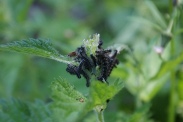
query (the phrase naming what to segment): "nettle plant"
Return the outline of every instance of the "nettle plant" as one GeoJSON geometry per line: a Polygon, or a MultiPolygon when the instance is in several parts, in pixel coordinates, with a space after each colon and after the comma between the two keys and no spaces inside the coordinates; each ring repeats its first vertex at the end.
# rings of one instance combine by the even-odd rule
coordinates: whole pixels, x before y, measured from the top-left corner
{"type": "MultiPolygon", "coordinates": [[[[112,70],[117,66],[119,62],[116,56],[121,50],[109,49],[104,49],[102,46],[103,42],[100,39],[100,34],[94,34],[90,39],[84,40],[82,46],[78,47],[77,49],[66,56],[60,54],[57,50],[53,48],[49,40],[36,39],[32,39],[20,41],[13,42],[8,44],[0,45],[0,49],[3,50],[13,51],[30,54],[47,58],[51,59],[67,64],[66,71],[72,75],[76,75],[76,78],[84,77],[86,80],[86,85],[89,89],[89,92],[87,96],[85,96],[78,91],[65,79],[60,77],[54,80],[51,84],[52,92],[52,97],[53,101],[49,106],[53,114],[49,114],[54,121],[80,121],[86,114],[92,110],[96,111],[98,121],[103,122],[104,120],[103,116],[103,112],[107,106],[107,103],[123,88],[123,84],[121,80],[117,79],[114,81],[108,81],[108,77],[110,76],[112,70]]],[[[85,87],[85,85],[82,86],[85,87]]]]}

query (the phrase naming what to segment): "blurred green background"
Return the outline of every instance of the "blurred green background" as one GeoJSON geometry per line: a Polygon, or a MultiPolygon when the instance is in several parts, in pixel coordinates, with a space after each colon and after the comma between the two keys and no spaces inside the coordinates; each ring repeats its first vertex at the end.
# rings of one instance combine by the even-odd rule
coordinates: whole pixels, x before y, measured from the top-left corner
{"type": "MultiPolygon", "coordinates": [[[[110,101],[105,113],[106,122],[113,122],[132,121],[136,122],[136,119],[143,122],[151,121],[166,122],[173,120],[177,122],[183,122],[183,46],[182,35],[183,29],[182,4],[173,7],[172,0],[114,0],[79,0],[75,1],[67,0],[0,0],[0,44],[31,38],[35,38],[50,39],[53,45],[61,54],[66,55],[74,50],[82,44],[83,39],[87,39],[92,34],[99,33],[104,43],[104,47],[115,45],[128,48],[130,50],[122,50],[118,57],[120,61],[119,67],[114,70],[109,81],[120,77],[124,81],[125,87],[117,96],[110,101]],[[172,36],[166,33],[172,20],[174,22],[171,31],[172,36]],[[157,49],[164,49],[163,52],[158,52],[157,49]],[[170,36],[172,37],[170,41],[170,36]]],[[[0,51],[0,99],[18,98],[23,101],[27,101],[34,102],[37,98],[47,103],[50,99],[51,93],[50,85],[54,78],[61,76],[65,78],[86,96],[88,90],[85,86],[85,79],[78,79],[65,71],[66,65],[55,61],[38,57],[10,52],[0,51]]],[[[93,117],[88,114],[88,120],[93,117]]]]}

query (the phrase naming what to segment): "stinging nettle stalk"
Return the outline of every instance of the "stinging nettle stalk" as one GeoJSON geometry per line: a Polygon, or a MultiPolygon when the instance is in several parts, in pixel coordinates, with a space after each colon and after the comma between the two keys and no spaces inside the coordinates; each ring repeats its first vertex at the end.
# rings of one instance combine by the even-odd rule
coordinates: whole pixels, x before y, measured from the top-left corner
{"type": "Polygon", "coordinates": [[[86,86],[89,87],[91,78],[93,77],[98,80],[102,82],[107,83],[107,79],[110,75],[114,67],[115,68],[119,63],[119,62],[116,56],[117,56],[118,51],[117,50],[107,49],[102,48],[102,44],[103,44],[102,40],[100,40],[99,36],[100,36],[99,34],[95,34],[92,39],[86,40],[83,41],[83,45],[80,47],[79,47],[74,51],[67,55],[72,58],[77,63],[75,64],[68,64],[66,70],[68,72],[72,75],[76,75],[80,79],[82,75],[86,80],[86,86]]]}

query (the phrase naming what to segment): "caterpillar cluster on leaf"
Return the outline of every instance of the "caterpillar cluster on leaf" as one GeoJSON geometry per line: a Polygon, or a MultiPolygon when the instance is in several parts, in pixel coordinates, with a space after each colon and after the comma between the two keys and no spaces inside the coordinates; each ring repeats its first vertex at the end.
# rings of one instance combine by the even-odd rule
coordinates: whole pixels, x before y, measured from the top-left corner
{"type": "Polygon", "coordinates": [[[110,75],[114,67],[115,68],[119,63],[119,62],[117,58],[117,50],[105,49],[102,48],[103,41],[102,43],[101,39],[98,43],[98,47],[96,51],[95,50],[95,55],[91,54],[89,56],[87,55],[85,47],[83,46],[77,48],[76,51],[70,53],[70,54],[67,55],[74,58],[75,62],[79,63],[79,65],[68,64],[66,70],[68,72],[72,75],[76,75],[80,79],[82,75],[86,80],[86,86],[89,87],[90,85],[90,83],[91,75],[95,75],[97,79],[98,80],[102,82],[107,82],[107,79],[110,75]],[[99,73],[97,74],[94,72],[98,66],[99,73]]]}

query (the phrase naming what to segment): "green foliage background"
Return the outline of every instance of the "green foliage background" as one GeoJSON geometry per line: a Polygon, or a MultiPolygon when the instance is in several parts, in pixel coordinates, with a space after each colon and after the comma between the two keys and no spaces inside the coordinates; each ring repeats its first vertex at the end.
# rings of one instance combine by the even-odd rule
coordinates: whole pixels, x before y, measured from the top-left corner
{"type": "MultiPolygon", "coordinates": [[[[114,1],[110,0],[101,1],[93,0],[79,0],[75,1],[65,0],[0,0],[0,44],[4,44],[15,41],[26,40],[30,38],[40,38],[44,40],[50,40],[54,47],[58,50],[60,54],[66,55],[74,50],[82,44],[82,40],[87,38],[94,33],[99,33],[101,38],[104,42],[104,48],[113,45],[121,46],[125,48],[119,55],[120,64],[112,73],[109,82],[121,78],[124,82],[124,88],[109,102],[104,114],[106,122],[149,122],[153,121],[166,122],[183,122],[183,43],[182,39],[183,27],[182,4],[174,8],[171,0],[118,0],[114,1]],[[162,54],[157,53],[160,45],[164,50],[162,54]]],[[[65,71],[66,65],[56,61],[35,56],[3,51],[0,50],[0,121],[4,122],[9,121],[17,122],[26,121],[33,121],[38,122],[43,121],[47,122],[51,121],[62,121],[66,116],[59,115],[60,110],[56,110],[59,114],[52,120],[51,113],[48,107],[52,101],[52,97],[58,102],[51,106],[57,108],[62,106],[57,95],[62,93],[54,89],[53,85],[61,87],[54,79],[60,76],[64,78],[80,92],[84,94],[83,98],[88,95],[89,89],[85,87],[85,79],[78,79],[65,71]]],[[[96,121],[95,116],[91,111],[81,119],[85,122],[92,122],[96,121]]],[[[64,120],[69,122],[77,116],[75,113],[70,116],[66,113],[69,117],[64,120]]],[[[72,104],[73,111],[77,107],[80,103],[72,104]]],[[[54,55],[58,56],[57,52],[50,50],[54,55]]],[[[44,54],[49,58],[48,52],[44,54]]]]}

